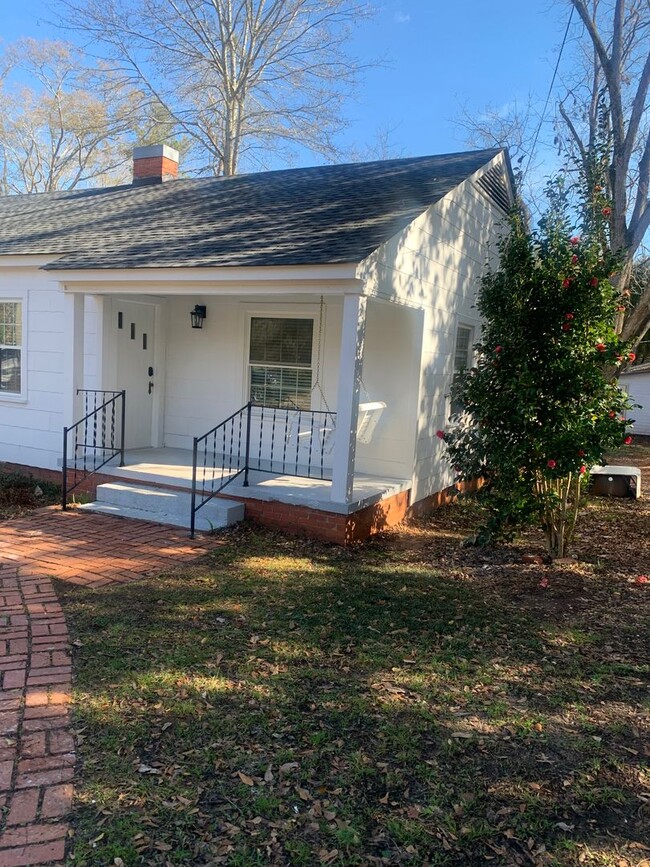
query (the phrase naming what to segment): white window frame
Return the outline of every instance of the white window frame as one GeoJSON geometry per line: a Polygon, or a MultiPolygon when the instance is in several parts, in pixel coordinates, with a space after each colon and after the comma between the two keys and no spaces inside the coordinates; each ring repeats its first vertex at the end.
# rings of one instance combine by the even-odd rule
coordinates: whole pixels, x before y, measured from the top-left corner
{"type": "MultiPolygon", "coordinates": [[[[317,306],[310,304],[305,304],[302,310],[298,309],[292,305],[291,309],[285,309],[281,306],[249,308],[246,312],[245,319],[245,337],[244,346],[245,350],[244,361],[243,396],[245,404],[250,401],[250,348],[252,320],[256,318],[281,319],[297,319],[312,320],[313,325],[312,336],[312,347],[310,367],[311,371],[311,390],[310,411],[322,410],[320,397],[313,393],[314,379],[317,363],[319,314],[317,306]]],[[[321,367],[323,362],[321,357],[321,367]]]]}
{"type": "Polygon", "coordinates": [[[21,382],[21,392],[12,392],[0,391],[0,403],[22,403],[26,402],[27,396],[27,341],[28,337],[27,326],[27,299],[26,294],[18,293],[13,293],[10,295],[4,295],[0,293],[0,303],[15,303],[21,305],[22,337],[20,346],[12,347],[21,350],[20,362],[21,382]]]}

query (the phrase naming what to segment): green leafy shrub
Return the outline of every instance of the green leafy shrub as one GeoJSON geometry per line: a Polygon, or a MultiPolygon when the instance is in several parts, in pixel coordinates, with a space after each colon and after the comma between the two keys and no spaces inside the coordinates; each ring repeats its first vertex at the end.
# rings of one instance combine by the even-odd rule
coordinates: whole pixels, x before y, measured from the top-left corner
{"type": "Polygon", "coordinates": [[[601,462],[604,452],[631,440],[627,432],[629,400],[616,381],[616,369],[632,357],[615,332],[614,323],[626,297],[609,281],[618,269],[618,257],[607,248],[605,222],[609,212],[607,205],[585,208],[581,235],[571,228],[570,211],[561,181],[549,186],[550,208],[536,232],[529,229],[521,209],[510,216],[510,232],[499,242],[500,265],[483,277],[477,305],[485,323],[476,366],[457,377],[453,389],[454,401],[464,408],[439,435],[447,445],[449,458],[461,479],[485,478],[483,496],[488,505],[490,518],[480,534],[481,542],[507,537],[524,525],[537,521],[545,530],[551,555],[566,556],[574,530],[581,496],[590,466],[601,462]]]}

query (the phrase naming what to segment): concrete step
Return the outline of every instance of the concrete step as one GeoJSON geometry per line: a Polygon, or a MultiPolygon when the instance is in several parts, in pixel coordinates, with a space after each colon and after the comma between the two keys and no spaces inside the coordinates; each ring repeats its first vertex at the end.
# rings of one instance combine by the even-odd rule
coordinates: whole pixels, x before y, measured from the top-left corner
{"type": "MultiPolygon", "coordinates": [[[[190,528],[191,494],[183,491],[148,486],[119,483],[108,483],[97,486],[97,498],[95,502],[79,506],[81,510],[145,520],[163,524],[190,528]]],[[[204,531],[230,526],[244,518],[244,504],[216,497],[201,508],[196,517],[196,529],[204,531]]]]}

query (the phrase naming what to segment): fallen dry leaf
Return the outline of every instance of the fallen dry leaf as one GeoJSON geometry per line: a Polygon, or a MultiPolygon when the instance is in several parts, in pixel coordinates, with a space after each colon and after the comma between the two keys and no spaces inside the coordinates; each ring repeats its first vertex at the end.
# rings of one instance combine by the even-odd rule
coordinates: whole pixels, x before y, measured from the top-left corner
{"type": "Polygon", "coordinates": [[[254,786],[254,781],[252,778],[241,771],[238,770],[237,773],[241,782],[248,786],[254,786]]]}

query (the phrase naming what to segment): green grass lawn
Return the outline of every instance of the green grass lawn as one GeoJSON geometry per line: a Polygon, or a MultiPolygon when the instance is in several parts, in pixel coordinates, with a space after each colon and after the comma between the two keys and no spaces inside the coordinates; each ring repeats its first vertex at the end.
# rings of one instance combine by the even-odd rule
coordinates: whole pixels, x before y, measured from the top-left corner
{"type": "Polygon", "coordinates": [[[459,543],[477,521],[473,506],[456,506],[440,511],[430,520],[349,551],[243,527],[224,535],[224,544],[202,565],[128,585],[87,591],[57,584],[75,640],[75,729],[79,739],[80,764],[70,864],[108,867],[108,865],[637,865],[649,853],[650,778],[647,771],[649,585],[635,581],[640,556],[645,558],[650,539],[649,507],[641,501],[591,507],[581,542],[589,562],[577,566],[522,565],[521,553],[537,550],[538,537],[489,553],[459,543]],[[617,561],[611,552],[623,543],[616,527],[642,534],[645,555],[637,553],[634,561],[617,561]]]}

